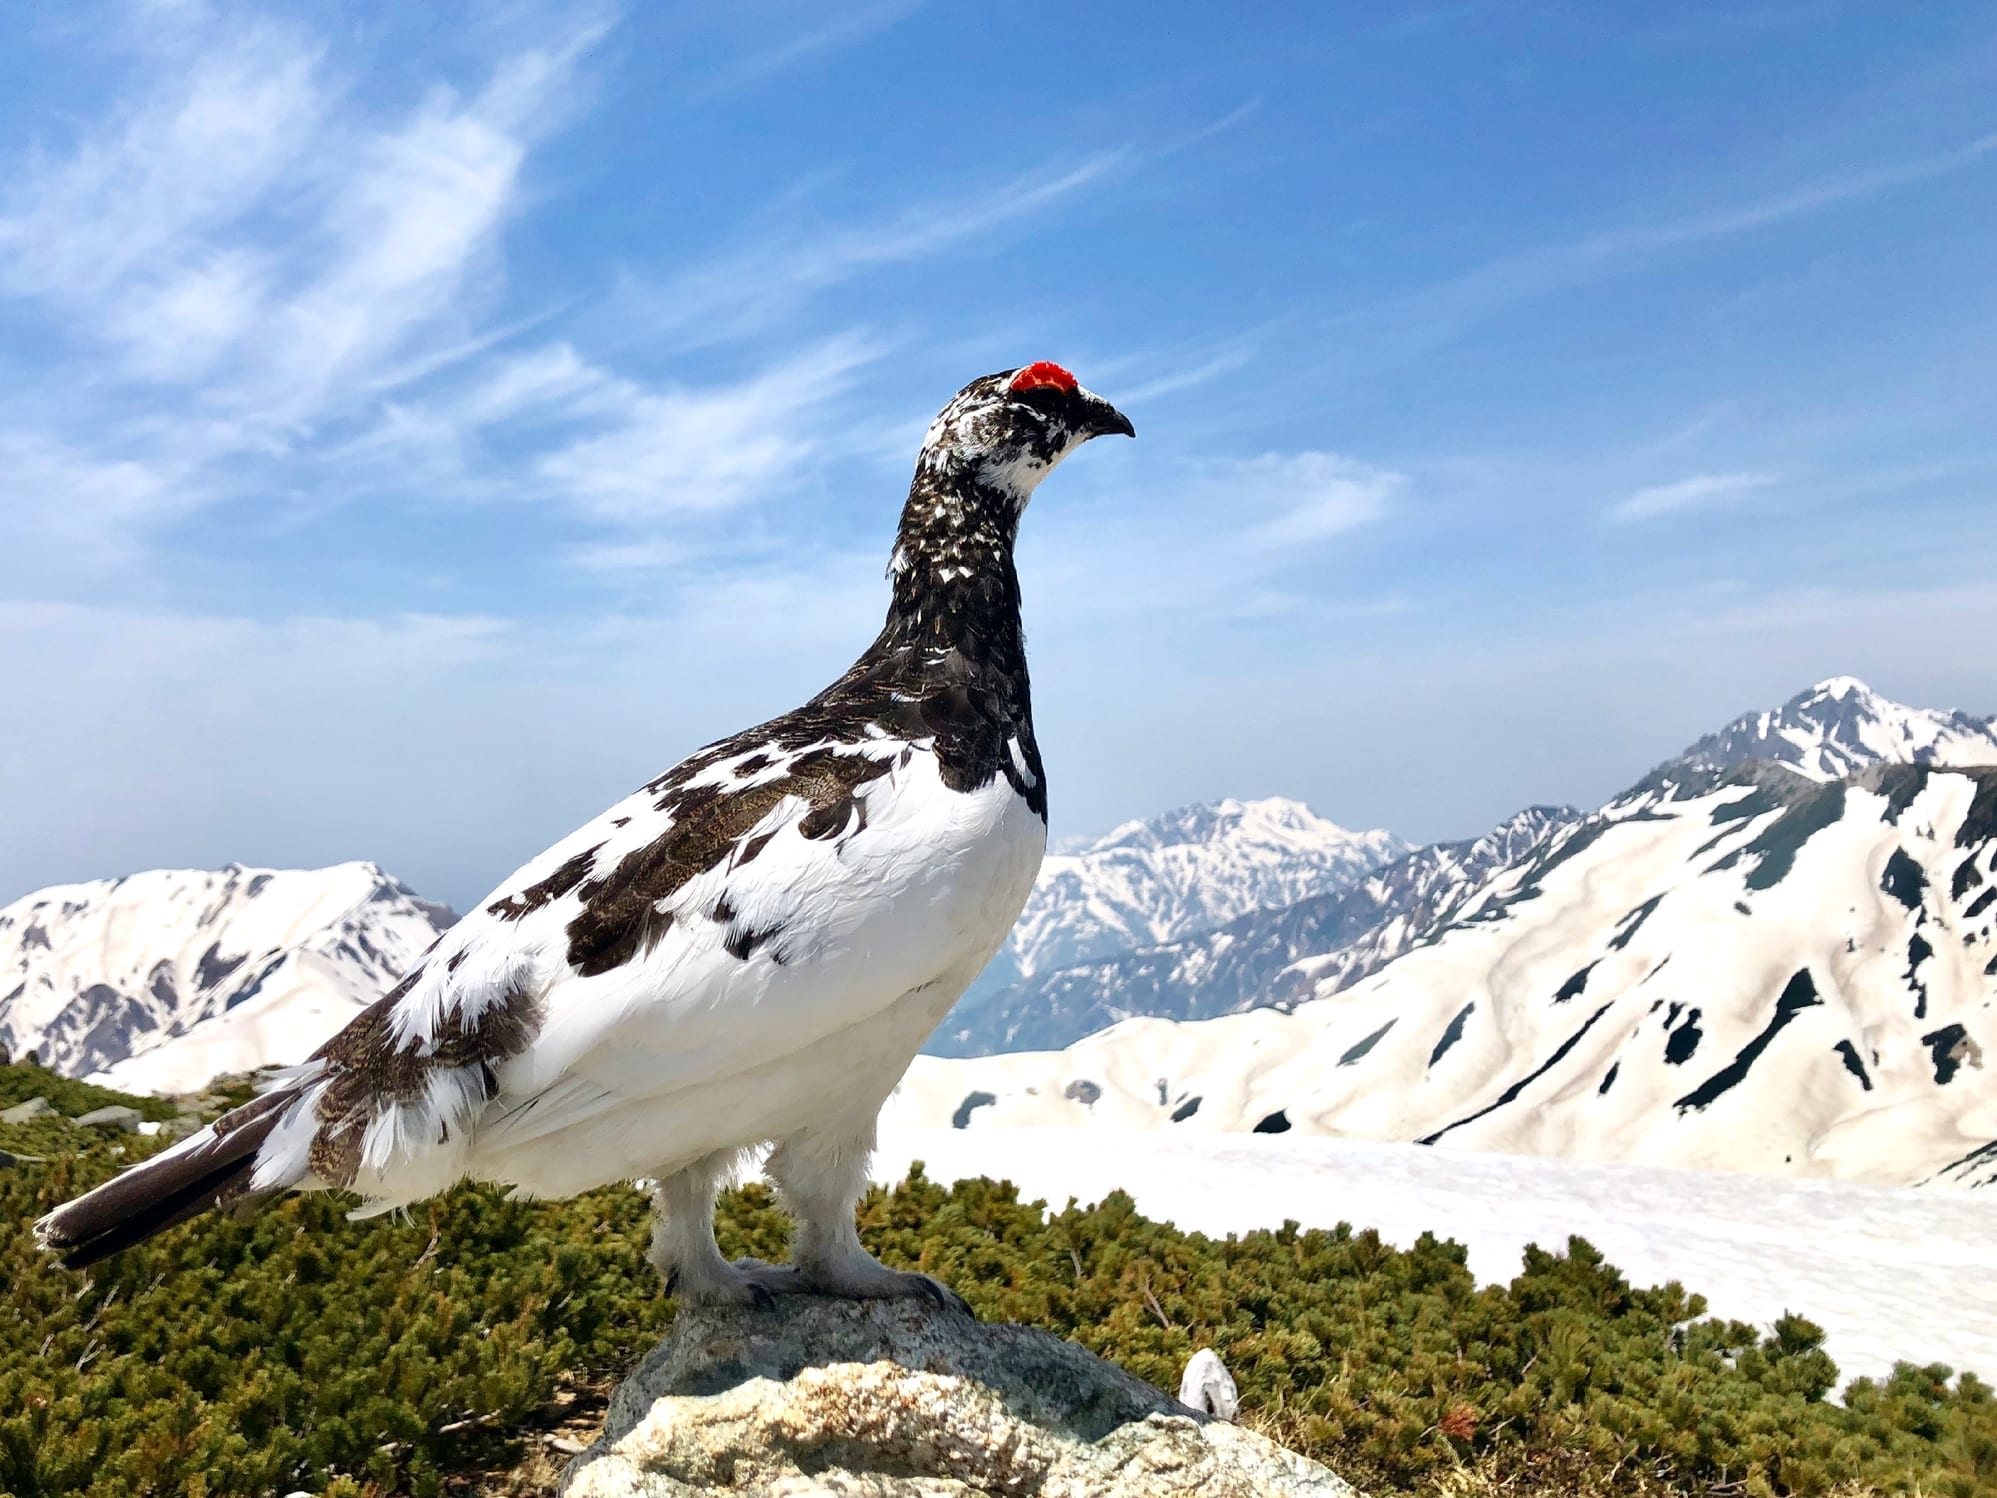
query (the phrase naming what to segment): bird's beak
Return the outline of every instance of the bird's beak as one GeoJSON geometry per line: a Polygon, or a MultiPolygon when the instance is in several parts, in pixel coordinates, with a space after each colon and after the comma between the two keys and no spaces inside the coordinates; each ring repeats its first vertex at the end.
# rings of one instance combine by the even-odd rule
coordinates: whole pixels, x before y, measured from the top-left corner
{"type": "Polygon", "coordinates": [[[1104,435],[1119,434],[1134,438],[1134,428],[1129,418],[1108,402],[1090,392],[1083,392],[1082,428],[1089,438],[1104,435]]]}

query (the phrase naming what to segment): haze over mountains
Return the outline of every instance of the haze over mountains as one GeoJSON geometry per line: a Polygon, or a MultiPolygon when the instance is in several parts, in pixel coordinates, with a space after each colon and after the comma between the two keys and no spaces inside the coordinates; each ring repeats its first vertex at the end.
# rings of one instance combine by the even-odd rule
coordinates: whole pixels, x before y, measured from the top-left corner
{"type": "MultiPolygon", "coordinates": [[[[1596,812],[1530,807],[1478,838],[1414,849],[1385,831],[1351,832],[1291,800],[1224,801],[1129,824],[1051,856],[1007,948],[949,1018],[891,1106],[906,1121],[982,1128],[1009,1122],[1310,1131],[1499,1149],[1899,1180],[1997,1180],[1997,1071],[1983,1070],[1996,986],[1997,728],[1987,719],[1892,704],[1850,678],[1836,678],[1706,736],[1596,812]]],[[[368,863],[317,871],[164,872],[42,891],[0,911],[0,1044],[140,1090],[192,1090],[217,1072],[297,1059],[390,983],[450,919],[368,863]]]]}

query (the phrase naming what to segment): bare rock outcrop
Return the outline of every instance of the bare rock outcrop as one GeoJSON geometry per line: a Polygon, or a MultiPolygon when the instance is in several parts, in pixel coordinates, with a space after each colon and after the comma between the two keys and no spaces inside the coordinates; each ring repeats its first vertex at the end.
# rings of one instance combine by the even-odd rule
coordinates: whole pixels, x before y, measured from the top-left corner
{"type": "Polygon", "coordinates": [[[1328,1470],[1237,1426],[1196,1415],[1164,1393],[1060,1337],[1022,1326],[984,1324],[913,1302],[859,1303],[797,1297],[767,1309],[690,1309],[615,1393],[601,1438],[570,1465],[561,1490],[566,1498],[681,1498],[725,1494],[756,1498],[850,1495],[854,1498],[1193,1498],[1357,1498],[1352,1488],[1328,1470]]]}

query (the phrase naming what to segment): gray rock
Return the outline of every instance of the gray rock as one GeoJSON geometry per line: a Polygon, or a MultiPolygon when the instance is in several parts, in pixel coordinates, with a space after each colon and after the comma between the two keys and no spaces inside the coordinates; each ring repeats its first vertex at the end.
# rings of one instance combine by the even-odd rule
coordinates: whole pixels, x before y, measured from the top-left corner
{"type": "Polygon", "coordinates": [[[24,1124],[39,1118],[54,1114],[56,1110],[47,1098],[38,1096],[26,1100],[0,1112],[0,1123],[12,1125],[24,1124]]]}
{"type": "Polygon", "coordinates": [[[1182,1376],[1179,1394],[1180,1402],[1196,1411],[1230,1422],[1237,1417],[1239,1409],[1238,1391],[1234,1380],[1217,1353],[1209,1348],[1202,1348],[1190,1358],[1182,1376]]]}
{"type": "Polygon", "coordinates": [[[1165,1394],[1074,1344],[1033,1328],[982,1324],[914,1302],[854,1302],[796,1297],[768,1309],[690,1308],[612,1397],[603,1435],[567,1468],[560,1491],[567,1498],[690,1498],[726,1494],[765,1498],[847,1495],[852,1498],[1298,1498],[1357,1498],[1352,1488],[1328,1470],[1235,1426],[1198,1417],[1165,1394]]]}
{"type": "Polygon", "coordinates": [[[74,1126],[135,1131],[143,1117],[137,1109],[121,1105],[112,1105],[90,1111],[71,1120],[74,1126]]]}

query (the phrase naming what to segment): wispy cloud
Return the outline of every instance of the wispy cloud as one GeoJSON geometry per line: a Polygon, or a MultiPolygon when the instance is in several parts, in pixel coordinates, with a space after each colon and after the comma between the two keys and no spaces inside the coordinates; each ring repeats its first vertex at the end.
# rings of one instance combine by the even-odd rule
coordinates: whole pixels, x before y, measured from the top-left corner
{"type": "MultiPolygon", "coordinates": [[[[1189,362],[1161,361],[1153,355],[1145,355],[1143,363],[1155,369],[1164,363],[1167,370],[1142,383],[1118,389],[1116,399],[1121,406],[1132,407],[1203,385],[1244,368],[1254,356],[1250,348],[1237,345],[1209,357],[1189,362]]],[[[1108,379],[1135,360],[1111,361],[1096,379],[1108,379]]]]}
{"type": "Polygon", "coordinates": [[[1405,474],[1338,453],[1304,450],[1208,464],[1177,474],[1147,474],[1104,495],[1077,503],[1061,501],[1030,517],[1021,539],[1022,575],[1033,585],[1038,618],[1050,618],[1054,629],[1093,633],[1195,618],[1221,623],[1309,610],[1372,608],[1378,599],[1346,597],[1331,605],[1316,588],[1295,588],[1296,577],[1320,570],[1350,535],[1387,519],[1411,486],[1405,474]]]}
{"type": "Polygon", "coordinates": [[[855,337],[824,344],[739,384],[697,390],[616,388],[608,403],[615,414],[606,427],[547,454],[535,465],[539,478],[552,490],[604,522],[642,525],[676,513],[725,511],[769,490],[793,474],[814,449],[803,418],[838,392],[849,374],[873,356],[869,346],[855,337]]]}
{"type": "Polygon", "coordinates": [[[330,101],[318,47],[292,27],[255,22],[216,32],[191,56],[176,46],[159,59],[173,81],[121,106],[65,154],[41,156],[16,173],[0,198],[0,286],[13,295],[47,296],[71,311],[103,310],[114,325],[134,319],[152,298],[170,307],[188,276],[198,276],[215,253],[213,237],[236,223],[254,204],[278,191],[324,122],[330,101]]]}
{"type": "Polygon", "coordinates": [[[1004,182],[895,210],[871,221],[832,226],[794,221],[765,231],[760,238],[660,283],[631,282],[624,293],[629,315],[643,320],[650,337],[668,336],[685,349],[748,336],[777,324],[814,295],[877,269],[932,258],[998,232],[1049,210],[1123,167],[1134,155],[1128,148],[1102,150],[1078,161],[1049,166],[1004,182]]]}
{"type": "Polygon", "coordinates": [[[1312,545],[1379,519],[1406,485],[1406,476],[1333,453],[1307,452],[1290,455],[1267,454],[1235,464],[1224,478],[1209,480],[1213,492],[1231,502],[1265,506],[1277,513],[1241,531],[1238,543],[1255,550],[1278,553],[1312,545]]]}
{"type": "MultiPolygon", "coordinates": [[[[0,403],[0,449],[28,496],[7,525],[16,540],[91,566],[132,558],[156,527],[273,482],[292,492],[316,483],[343,501],[422,483],[457,498],[548,498],[630,533],[675,515],[719,512],[772,491],[814,450],[816,413],[873,352],[859,337],[834,338],[722,383],[646,381],[616,372],[568,342],[511,348],[535,317],[492,325],[503,268],[501,235],[518,206],[528,154],[574,112],[579,67],[605,34],[602,21],[563,17],[496,60],[475,90],[433,87],[407,110],[362,105],[312,37],[284,25],[224,26],[195,13],[187,31],[145,30],[133,39],[158,61],[143,89],[62,150],[37,157],[0,196],[0,293],[38,314],[71,361],[53,368],[48,398],[0,403]],[[503,433],[503,462],[486,450],[503,433]]],[[[837,236],[824,264],[791,266],[792,280],[835,278],[867,263],[921,255],[1062,196],[1107,162],[1017,184],[981,209],[930,222],[914,216],[837,236]]],[[[588,565],[615,567],[674,554],[659,535],[627,535],[575,551],[588,565]]]]}
{"type": "Polygon", "coordinates": [[[1605,516],[1612,524],[1625,524],[1650,520],[1689,511],[1709,509],[1735,503],[1748,494],[1768,488],[1779,480],[1777,475],[1744,471],[1695,475],[1672,483],[1642,488],[1611,505],[1605,516]]]}
{"type": "Polygon", "coordinates": [[[765,37],[780,38],[753,49],[732,63],[713,70],[695,96],[704,99],[754,84],[823,55],[853,45],[891,27],[920,10],[925,0],[867,0],[834,8],[779,7],[774,15],[746,7],[736,20],[755,27],[765,37]]]}
{"type": "Polygon", "coordinates": [[[1997,134],[1988,134],[1950,150],[1892,164],[1837,173],[1759,199],[1652,224],[1611,229],[1507,256],[1382,306],[1347,315],[1342,321],[1380,319],[1400,329],[1412,349],[1424,349],[1454,334],[1461,327],[1508,306],[1625,272],[1664,252],[1734,236],[1850,202],[1876,197],[1902,188],[1980,168],[1997,158],[1997,134]]]}

